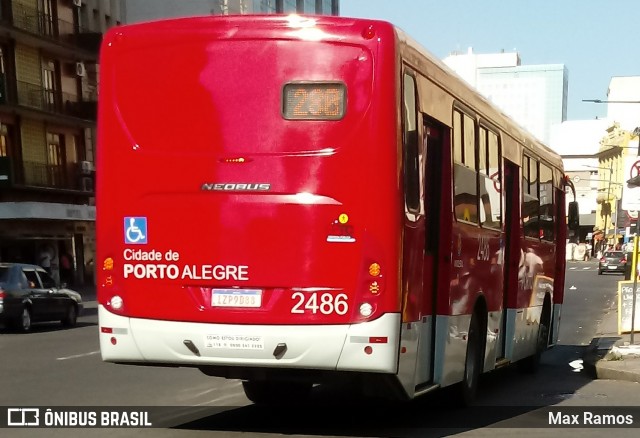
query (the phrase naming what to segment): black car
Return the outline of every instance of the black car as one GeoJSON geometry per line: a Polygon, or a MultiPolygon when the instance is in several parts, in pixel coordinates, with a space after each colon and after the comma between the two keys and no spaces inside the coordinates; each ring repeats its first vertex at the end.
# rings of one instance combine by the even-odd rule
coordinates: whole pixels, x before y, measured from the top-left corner
{"type": "Polygon", "coordinates": [[[79,315],[83,308],[81,295],[76,292],[65,287],[59,287],[49,273],[37,265],[14,263],[0,263],[0,324],[18,329],[22,331],[30,331],[33,322],[56,321],[61,321],[64,326],[75,326],[79,315]]]}
{"type": "Polygon", "coordinates": [[[599,260],[598,273],[600,276],[604,272],[610,272],[625,273],[627,263],[627,259],[626,254],[622,251],[605,251],[603,255],[599,260]]]}

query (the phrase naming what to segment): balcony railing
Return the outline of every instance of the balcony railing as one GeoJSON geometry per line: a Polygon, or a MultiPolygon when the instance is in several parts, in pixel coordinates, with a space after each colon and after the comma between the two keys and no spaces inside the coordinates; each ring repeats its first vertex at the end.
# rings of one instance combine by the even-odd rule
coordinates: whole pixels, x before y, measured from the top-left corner
{"type": "MultiPolygon", "coordinates": [[[[93,193],[94,171],[88,174],[83,172],[79,166],[79,163],[69,163],[65,165],[55,165],[26,161],[22,163],[22,172],[15,172],[12,183],[16,185],[79,191],[93,193]]],[[[13,166],[20,165],[14,161],[13,166]]]]}
{"type": "Polygon", "coordinates": [[[14,4],[13,26],[33,34],[49,38],[53,40],[83,48],[90,51],[98,52],[102,36],[100,32],[93,31],[89,29],[61,19],[57,19],[49,14],[42,13],[36,9],[20,4],[14,4]]]}
{"type": "Polygon", "coordinates": [[[22,81],[17,81],[18,101],[18,105],[33,108],[44,111],[91,120],[96,118],[97,112],[97,97],[96,93],[84,93],[87,100],[79,99],[77,95],[61,92],[56,90],[48,89],[38,84],[34,84],[22,81]]]}

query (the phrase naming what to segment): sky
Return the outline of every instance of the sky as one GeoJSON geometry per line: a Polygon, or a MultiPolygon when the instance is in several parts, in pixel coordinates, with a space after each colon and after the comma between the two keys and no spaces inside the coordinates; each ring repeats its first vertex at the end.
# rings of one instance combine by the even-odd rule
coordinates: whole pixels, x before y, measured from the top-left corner
{"type": "Polygon", "coordinates": [[[640,0],[367,0],[340,0],[340,16],[382,19],[391,22],[410,35],[438,58],[443,59],[454,51],[466,52],[470,46],[476,54],[518,51],[522,64],[563,64],[567,67],[569,79],[567,120],[586,120],[606,117],[607,105],[583,102],[583,98],[606,100],[609,83],[613,76],[640,76],[640,0]]]}

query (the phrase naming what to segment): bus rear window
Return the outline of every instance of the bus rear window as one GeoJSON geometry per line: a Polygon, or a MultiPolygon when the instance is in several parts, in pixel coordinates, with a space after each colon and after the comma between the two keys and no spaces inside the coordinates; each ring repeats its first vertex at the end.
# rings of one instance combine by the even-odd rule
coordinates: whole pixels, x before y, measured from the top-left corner
{"type": "Polygon", "coordinates": [[[285,85],[283,93],[283,115],[285,119],[292,120],[339,120],[344,116],[346,104],[346,95],[344,83],[290,83],[285,85]]]}

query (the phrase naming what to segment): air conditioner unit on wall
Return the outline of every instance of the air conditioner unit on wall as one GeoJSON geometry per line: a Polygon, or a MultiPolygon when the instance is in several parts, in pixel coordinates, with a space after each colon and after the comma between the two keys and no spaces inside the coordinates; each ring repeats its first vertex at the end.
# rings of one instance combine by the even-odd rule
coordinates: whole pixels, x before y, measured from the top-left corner
{"type": "Polygon", "coordinates": [[[81,173],[85,175],[89,175],[94,170],[93,165],[93,163],[89,161],[81,161],[80,163],[81,173]]]}
{"type": "Polygon", "coordinates": [[[82,5],[82,0],[73,0],[73,5],[77,7],[81,7],[82,5]]]}
{"type": "Polygon", "coordinates": [[[86,74],[86,69],[84,63],[80,62],[76,62],[76,75],[79,77],[84,77],[86,74]]]}
{"type": "Polygon", "coordinates": [[[83,177],[81,180],[81,190],[85,192],[93,192],[93,179],[89,177],[83,177]]]}

